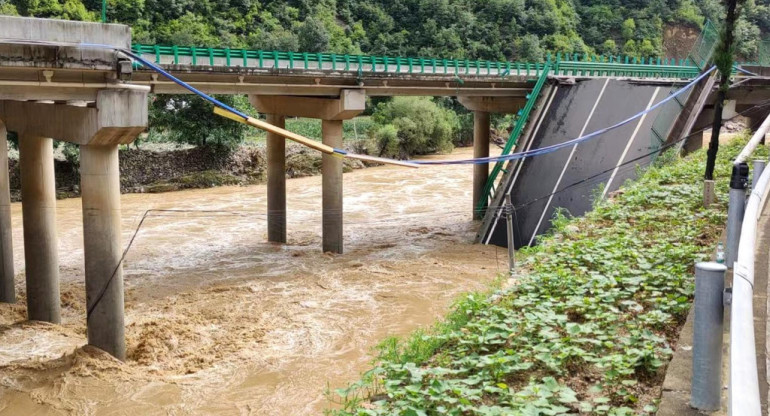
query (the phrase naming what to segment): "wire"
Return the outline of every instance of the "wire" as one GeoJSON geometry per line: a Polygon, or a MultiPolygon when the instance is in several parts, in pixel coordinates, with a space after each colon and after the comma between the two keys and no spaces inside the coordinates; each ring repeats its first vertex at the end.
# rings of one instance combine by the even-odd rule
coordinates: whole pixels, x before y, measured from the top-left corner
{"type": "Polygon", "coordinates": [[[552,153],[560,149],[588,141],[605,133],[623,126],[657,109],[674,99],[699,82],[717,68],[714,66],[701,74],[689,83],[664,99],[645,110],[615,124],[567,141],[536,149],[504,155],[480,158],[457,160],[415,161],[414,163],[422,165],[474,164],[515,160],[552,153]]]}

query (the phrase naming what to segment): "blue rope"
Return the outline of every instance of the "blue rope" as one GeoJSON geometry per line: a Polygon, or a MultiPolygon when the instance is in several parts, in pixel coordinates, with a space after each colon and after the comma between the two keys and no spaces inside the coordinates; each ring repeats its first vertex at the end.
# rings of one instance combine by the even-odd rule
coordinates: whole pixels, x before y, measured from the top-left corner
{"type": "MultiPolygon", "coordinates": [[[[145,59],[129,50],[120,48],[119,51],[134,59],[143,65],[148,67],[164,76],[180,86],[195,94],[214,105],[234,113],[246,120],[250,117],[248,115],[236,109],[221,102],[197,89],[174,76],[157,65],[145,59]]],[[[105,45],[101,45],[83,44],[89,46],[107,46],[105,45]]]]}
{"type": "MultiPolygon", "coordinates": [[[[623,126],[653,111],[682,94],[714,71],[717,67],[713,66],[685,86],[648,109],[632,116],[627,119],[613,125],[568,141],[537,149],[512,154],[481,158],[454,160],[443,160],[413,161],[412,163],[423,165],[447,165],[470,164],[487,164],[492,162],[516,160],[551,153],[563,148],[591,140],[605,133],[623,126]]],[[[214,105],[232,112],[245,119],[250,118],[246,114],[217,100],[177,78],[157,65],[147,60],[127,49],[114,47],[109,45],[89,44],[79,44],[85,47],[114,49],[134,59],[143,65],[157,72],[184,88],[214,105]]],[[[346,150],[334,148],[334,152],[341,155],[349,154],[346,150]]]]}

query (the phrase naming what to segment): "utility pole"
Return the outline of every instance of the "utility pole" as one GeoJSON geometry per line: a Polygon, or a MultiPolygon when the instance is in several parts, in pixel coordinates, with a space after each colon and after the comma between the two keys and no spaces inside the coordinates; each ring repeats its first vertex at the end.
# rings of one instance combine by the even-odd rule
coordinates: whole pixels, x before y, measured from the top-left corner
{"type": "Polygon", "coordinates": [[[739,0],[726,0],[727,8],[727,14],[723,30],[720,36],[720,41],[715,56],[715,62],[721,76],[717,98],[715,103],[714,116],[712,127],[712,133],[707,154],[707,159],[705,175],[705,180],[713,180],[713,176],[719,145],[719,139],[722,122],[722,118],[724,102],[728,88],[734,61],[734,35],[735,23],[737,19],[737,4],[739,0]]]}
{"type": "Polygon", "coordinates": [[[101,19],[102,23],[106,23],[107,21],[106,11],[107,5],[107,0],[102,0],[102,4],[101,19]]]}

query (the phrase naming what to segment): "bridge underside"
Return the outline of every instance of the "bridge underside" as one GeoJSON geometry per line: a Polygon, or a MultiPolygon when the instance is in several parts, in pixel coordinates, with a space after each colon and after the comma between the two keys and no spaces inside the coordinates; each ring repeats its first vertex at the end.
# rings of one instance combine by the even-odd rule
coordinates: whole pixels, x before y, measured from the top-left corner
{"type": "MultiPolygon", "coordinates": [[[[214,70],[165,66],[171,73],[204,92],[214,94],[249,94],[272,95],[327,96],[339,97],[342,90],[351,89],[365,90],[368,96],[504,96],[525,97],[531,89],[532,83],[525,77],[478,76],[461,80],[452,74],[419,75],[395,74],[366,74],[360,76],[353,72],[344,72],[280,69],[247,70],[241,73],[229,68],[214,70]]],[[[157,74],[142,70],[133,73],[132,83],[140,85],[151,85],[154,93],[165,94],[189,93],[172,82],[158,77],[157,74]]]]}
{"type": "MultiPolygon", "coordinates": [[[[514,219],[514,235],[516,247],[534,244],[536,236],[550,229],[550,222],[557,210],[565,210],[569,215],[579,216],[590,210],[593,201],[618,188],[626,180],[635,176],[637,167],[649,164],[653,157],[649,155],[662,144],[650,134],[657,110],[647,116],[607,133],[596,139],[541,156],[510,162],[494,200],[486,215],[478,238],[481,242],[507,246],[505,219],[501,205],[505,194],[510,193],[515,210],[514,219]]],[[[670,85],[645,84],[613,79],[584,79],[573,83],[555,83],[543,98],[544,106],[537,119],[530,122],[536,127],[520,142],[516,152],[558,144],[619,122],[650,107],[667,96],[670,85]]]]}

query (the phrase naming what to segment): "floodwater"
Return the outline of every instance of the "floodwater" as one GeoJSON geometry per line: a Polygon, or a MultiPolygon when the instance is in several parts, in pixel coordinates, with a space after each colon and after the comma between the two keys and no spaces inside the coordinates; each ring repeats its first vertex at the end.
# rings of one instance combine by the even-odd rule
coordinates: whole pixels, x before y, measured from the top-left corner
{"type": "MultiPolygon", "coordinates": [[[[20,205],[13,205],[15,261],[20,303],[0,306],[0,414],[17,415],[166,415],[291,415],[320,414],[331,405],[323,392],[355,382],[373,359],[372,347],[390,335],[402,335],[435,322],[461,293],[485,287],[504,267],[505,251],[472,244],[475,228],[470,216],[472,171],[470,165],[413,169],[377,167],[344,174],[345,255],[321,254],[321,177],[288,180],[288,245],[266,244],[265,186],[227,187],[160,194],[123,195],[123,238],[126,245],[146,210],[188,210],[193,212],[150,212],[125,260],[127,362],[121,363],[85,344],[82,220],[79,198],[57,202],[63,313],[63,325],[24,322],[23,279],[23,248],[20,205]]],[[[449,157],[471,157],[471,149],[460,149],[449,157]]]]}

